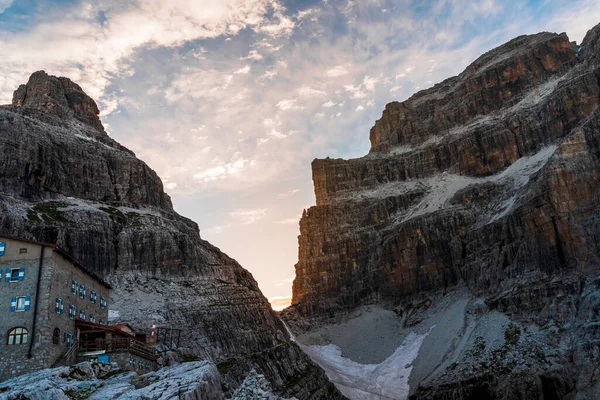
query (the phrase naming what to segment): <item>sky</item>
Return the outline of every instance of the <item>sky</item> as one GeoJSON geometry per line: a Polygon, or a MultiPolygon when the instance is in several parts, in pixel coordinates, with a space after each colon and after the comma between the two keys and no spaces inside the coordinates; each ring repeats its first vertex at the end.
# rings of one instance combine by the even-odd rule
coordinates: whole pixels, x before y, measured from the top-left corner
{"type": "Polygon", "coordinates": [[[517,36],[545,31],[564,32],[580,43],[587,30],[600,22],[600,8],[595,0],[484,0],[478,1],[456,0],[110,0],[0,0],[0,104],[10,103],[13,90],[37,70],[71,78],[98,102],[107,132],[152,167],[162,179],[177,212],[198,222],[202,237],[223,250],[251,272],[276,309],[288,304],[298,255],[298,222],[303,210],[315,204],[310,165],[314,158],[354,158],[368,154],[370,129],[389,101],[402,101],[419,90],[457,74],[481,54],[517,36]]]}

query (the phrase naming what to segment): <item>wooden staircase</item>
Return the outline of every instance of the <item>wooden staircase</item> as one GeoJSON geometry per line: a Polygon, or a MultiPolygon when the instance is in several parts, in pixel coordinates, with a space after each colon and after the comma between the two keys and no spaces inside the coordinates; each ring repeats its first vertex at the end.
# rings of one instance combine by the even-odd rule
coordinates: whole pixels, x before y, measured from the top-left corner
{"type": "Polygon", "coordinates": [[[70,365],[74,354],[75,354],[78,348],[79,342],[80,341],[76,339],[71,347],[53,363],[51,367],[54,368],[61,366],[63,366],[70,365]]]}

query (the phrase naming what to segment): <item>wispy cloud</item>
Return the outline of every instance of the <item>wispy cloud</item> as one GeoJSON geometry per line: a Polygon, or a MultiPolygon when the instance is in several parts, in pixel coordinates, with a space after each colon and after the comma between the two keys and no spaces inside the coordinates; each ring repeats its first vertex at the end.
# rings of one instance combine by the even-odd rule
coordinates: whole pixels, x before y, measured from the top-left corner
{"type": "Polygon", "coordinates": [[[236,210],[230,213],[232,218],[239,221],[243,224],[252,224],[257,222],[261,220],[267,213],[267,209],[255,209],[253,210],[236,210]]]}

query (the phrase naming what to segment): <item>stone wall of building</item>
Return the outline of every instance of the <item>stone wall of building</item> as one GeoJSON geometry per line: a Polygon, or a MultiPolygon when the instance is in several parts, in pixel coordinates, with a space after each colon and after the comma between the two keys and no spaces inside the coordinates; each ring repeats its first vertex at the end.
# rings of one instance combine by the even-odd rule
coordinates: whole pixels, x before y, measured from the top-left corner
{"type": "Polygon", "coordinates": [[[74,341],[77,336],[75,321],[80,318],[80,310],[85,310],[86,321],[90,321],[91,314],[95,317],[95,323],[99,323],[102,319],[106,324],[108,320],[108,309],[109,289],[55,250],[52,256],[52,277],[44,298],[48,308],[47,319],[43,329],[49,333],[46,344],[48,348],[44,363],[45,367],[50,367],[68,351],[65,334],[70,334],[74,341]],[[62,314],[57,313],[55,307],[57,298],[63,301],[64,307],[62,314]],[[52,335],[55,329],[59,329],[59,344],[52,343],[52,335]],[[74,319],[69,318],[69,305],[73,305],[76,309],[74,319]],[[73,294],[71,288],[72,281],[76,281],[78,285],[78,294],[73,294]],[[101,297],[107,298],[107,307],[102,309],[99,302],[101,297]],[[86,289],[85,298],[82,298],[79,289],[80,284],[84,285],[86,289]],[[97,291],[97,300],[94,304],[91,300],[91,291],[97,291]]]}
{"type": "Polygon", "coordinates": [[[0,381],[39,369],[52,367],[69,349],[65,334],[70,334],[74,340],[78,337],[75,322],[80,318],[79,310],[85,310],[87,322],[91,315],[95,315],[95,322],[108,321],[108,313],[109,289],[85,271],[53,248],[12,239],[0,237],[0,241],[5,242],[5,253],[0,258],[0,268],[2,272],[0,283],[0,381]],[[16,345],[8,345],[8,333],[17,326],[28,330],[28,343],[16,345]],[[20,311],[11,311],[11,298],[21,296],[30,296],[30,305],[28,310],[20,311]],[[24,268],[23,280],[6,282],[5,275],[6,269],[24,268]],[[73,279],[86,287],[85,298],[72,293],[71,286],[73,279]],[[35,297],[40,266],[40,256],[44,247],[39,297],[35,297]],[[62,313],[56,313],[56,298],[62,299],[64,306],[62,313]],[[74,305],[76,310],[74,318],[69,318],[69,305],[74,305]],[[107,300],[107,306],[103,309],[100,305],[101,296],[107,300]],[[91,291],[97,291],[96,302],[91,301],[91,291]],[[35,332],[33,326],[36,303],[37,313],[35,332]],[[58,330],[57,341],[53,340],[54,330],[58,330]]]}
{"type": "MultiPolygon", "coordinates": [[[[47,312],[47,303],[44,299],[43,290],[40,290],[40,299],[36,298],[36,291],[40,265],[40,258],[42,246],[4,238],[0,238],[6,245],[5,255],[0,256],[0,268],[2,272],[2,278],[0,282],[0,381],[44,367],[45,345],[47,341],[45,330],[40,328],[45,324],[47,312]],[[24,328],[28,331],[27,343],[8,345],[8,334],[14,328],[24,328]],[[20,311],[11,311],[11,298],[22,296],[30,296],[30,305],[28,310],[20,311]],[[6,269],[24,268],[23,280],[6,282],[6,269]],[[36,301],[38,306],[35,332],[33,332],[33,325],[36,301]],[[27,357],[31,346],[31,358],[27,357]],[[25,248],[26,252],[20,251],[25,248]]],[[[51,271],[51,248],[45,246],[42,267],[42,280],[40,288],[49,283],[51,271]]]]}

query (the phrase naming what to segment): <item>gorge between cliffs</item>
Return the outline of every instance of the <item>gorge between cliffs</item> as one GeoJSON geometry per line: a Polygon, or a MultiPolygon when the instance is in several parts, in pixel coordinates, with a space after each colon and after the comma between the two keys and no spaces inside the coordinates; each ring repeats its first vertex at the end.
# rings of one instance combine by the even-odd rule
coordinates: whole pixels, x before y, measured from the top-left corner
{"type": "MultiPolygon", "coordinates": [[[[134,326],[171,322],[183,329],[184,345],[164,357],[165,373],[145,378],[116,378],[84,397],[92,399],[163,398],[146,388],[182,387],[182,377],[192,376],[181,399],[393,399],[400,400],[501,399],[600,399],[600,67],[600,24],[578,46],[565,35],[546,32],[516,38],[482,55],[459,74],[399,102],[389,103],[370,132],[371,150],[360,159],[317,159],[311,164],[317,205],[305,210],[300,221],[299,252],[291,306],[276,314],[249,272],[220,250],[201,238],[198,224],[176,213],[157,173],[106,133],[95,102],[72,80],[38,71],[14,92],[12,104],[0,107],[0,233],[57,245],[113,285],[111,307],[116,323],[126,321],[134,326]]],[[[36,381],[50,382],[58,400],[69,390],[82,390],[47,372],[17,379],[0,396],[9,399],[32,398],[36,381]]],[[[88,382],[98,378],[90,371],[88,382]]]]}

